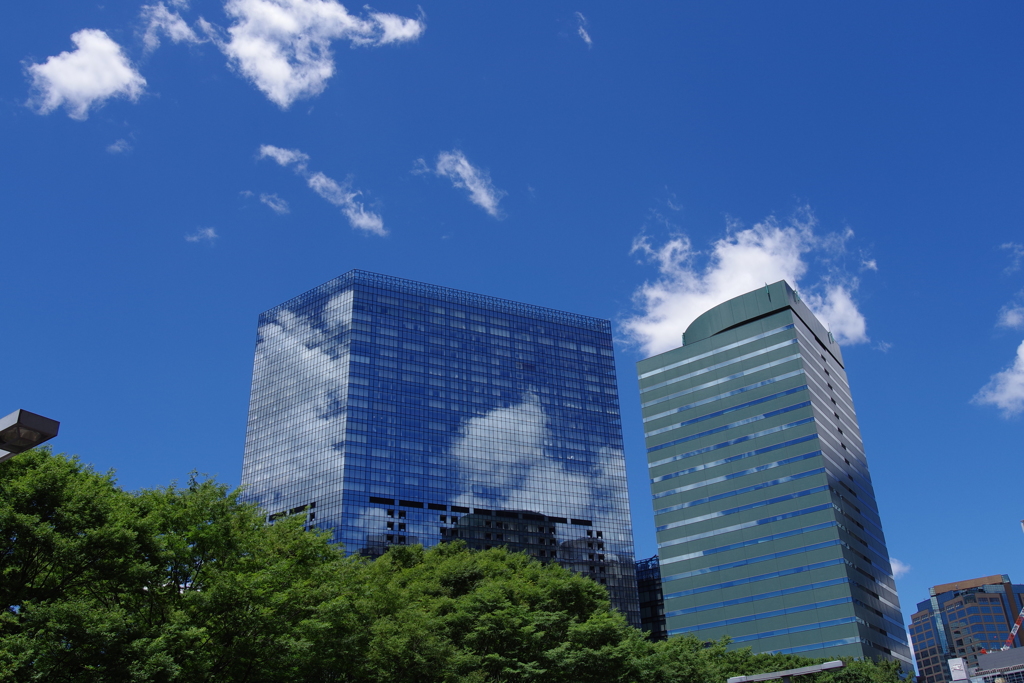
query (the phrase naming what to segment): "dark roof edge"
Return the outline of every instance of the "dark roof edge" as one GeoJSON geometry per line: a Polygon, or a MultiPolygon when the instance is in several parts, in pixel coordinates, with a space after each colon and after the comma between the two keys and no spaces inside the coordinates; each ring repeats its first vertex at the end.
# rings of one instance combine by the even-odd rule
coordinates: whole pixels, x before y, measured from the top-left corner
{"type": "Polygon", "coordinates": [[[687,328],[683,336],[683,345],[689,345],[789,308],[810,329],[823,349],[827,350],[841,367],[845,367],[839,345],[831,334],[801,299],[798,293],[783,279],[726,301],[710,309],[696,318],[687,328]]]}

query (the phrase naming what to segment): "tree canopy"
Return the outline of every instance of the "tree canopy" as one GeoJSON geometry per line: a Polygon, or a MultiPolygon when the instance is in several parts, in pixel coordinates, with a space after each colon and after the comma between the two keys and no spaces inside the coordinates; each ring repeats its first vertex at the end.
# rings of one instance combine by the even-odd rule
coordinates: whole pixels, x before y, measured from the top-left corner
{"type": "MultiPolygon", "coordinates": [[[[268,526],[264,513],[222,484],[193,476],[186,484],[130,493],[119,488],[112,474],[99,474],[76,459],[36,448],[0,465],[0,681],[201,682],[258,683],[276,681],[359,683],[572,682],[724,683],[727,676],[793,668],[817,661],[788,655],[753,655],[749,649],[729,649],[727,640],[707,646],[691,636],[654,644],[612,609],[604,587],[564,569],[498,548],[477,553],[456,542],[424,550],[421,546],[396,547],[376,561],[344,554],[323,531],[305,530],[301,519],[282,519],[268,526]]],[[[892,663],[853,662],[847,669],[820,675],[805,683],[896,683],[900,669],[892,663]]]]}

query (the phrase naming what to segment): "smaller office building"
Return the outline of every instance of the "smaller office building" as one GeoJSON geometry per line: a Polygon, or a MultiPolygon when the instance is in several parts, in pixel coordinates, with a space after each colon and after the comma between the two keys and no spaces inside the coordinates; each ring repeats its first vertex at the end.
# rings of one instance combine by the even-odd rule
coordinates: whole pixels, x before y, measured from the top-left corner
{"type": "Polygon", "coordinates": [[[999,651],[978,655],[978,669],[969,670],[971,683],[1024,683],[1024,648],[1012,648],[1005,651],[999,651]]]}
{"type": "MultiPolygon", "coordinates": [[[[908,628],[915,652],[920,683],[950,683],[953,679],[948,666],[948,660],[962,657],[968,670],[979,668],[979,656],[984,651],[998,651],[1003,645],[1024,602],[1024,585],[1012,584],[1007,575],[995,575],[939,585],[929,588],[930,598],[917,604],[917,609],[908,628]]],[[[1021,645],[1020,634],[1012,642],[1013,649],[1021,645]]]]}
{"type": "Polygon", "coordinates": [[[664,607],[659,560],[658,555],[643,559],[637,560],[635,569],[640,606],[641,629],[650,634],[651,641],[659,641],[667,639],[667,631],[665,623],[664,607]]]}

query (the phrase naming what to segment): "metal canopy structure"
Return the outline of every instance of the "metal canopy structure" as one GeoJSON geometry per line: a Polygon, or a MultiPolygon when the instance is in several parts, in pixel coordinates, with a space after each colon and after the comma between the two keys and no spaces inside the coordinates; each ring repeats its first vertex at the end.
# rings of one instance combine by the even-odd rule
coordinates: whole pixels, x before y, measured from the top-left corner
{"type": "Polygon", "coordinates": [[[18,454],[41,444],[57,435],[59,428],[59,422],[25,410],[18,410],[0,419],[0,463],[18,454]]]}

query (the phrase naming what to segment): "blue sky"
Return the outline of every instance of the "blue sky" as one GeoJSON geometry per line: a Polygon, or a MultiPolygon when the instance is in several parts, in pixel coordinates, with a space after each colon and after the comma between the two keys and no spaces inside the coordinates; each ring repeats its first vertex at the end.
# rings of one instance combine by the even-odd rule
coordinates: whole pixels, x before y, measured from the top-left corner
{"type": "Polygon", "coordinates": [[[166,0],[162,3],[39,0],[0,8],[0,180],[3,196],[4,412],[22,407],[63,421],[55,446],[116,474],[128,489],[163,485],[197,468],[232,484],[239,480],[257,313],[355,267],[606,318],[614,321],[638,555],[656,552],[633,365],[648,352],[669,349],[694,314],[766,281],[788,278],[841,338],[891,555],[903,566],[898,582],[905,615],[937,583],[1004,572],[1023,583],[1020,484],[1024,403],[1023,44],[1019,38],[1024,9],[1019,3],[651,3],[639,10],[616,3],[409,3],[343,7],[332,0],[166,0]]]}

